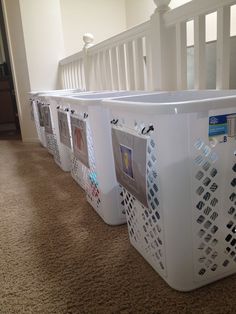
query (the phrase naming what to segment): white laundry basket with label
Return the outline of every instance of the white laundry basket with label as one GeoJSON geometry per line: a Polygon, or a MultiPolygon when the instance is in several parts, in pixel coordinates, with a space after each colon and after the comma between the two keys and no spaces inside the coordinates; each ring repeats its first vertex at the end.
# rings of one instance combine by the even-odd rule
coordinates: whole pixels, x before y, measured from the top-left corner
{"type": "Polygon", "coordinates": [[[109,130],[110,126],[110,120],[106,110],[101,105],[101,101],[106,98],[120,97],[129,95],[140,94],[141,92],[115,91],[99,93],[91,95],[75,96],[65,99],[71,110],[71,129],[73,148],[73,157],[71,174],[76,181],[86,192],[87,200],[107,224],[114,225],[125,223],[125,214],[123,204],[122,192],[115,178],[114,163],[109,154],[112,152],[111,141],[109,130]]]}
{"type": "Polygon", "coordinates": [[[110,110],[113,122],[112,131],[113,151],[118,182],[123,186],[124,200],[130,240],[132,244],[164,279],[169,285],[178,290],[185,291],[191,290],[236,272],[236,91],[185,91],[152,95],[130,97],[122,100],[104,101],[103,105],[110,110]]]}
{"type": "Polygon", "coordinates": [[[35,124],[38,137],[39,140],[42,146],[46,148],[49,147],[49,152],[51,152],[52,154],[51,144],[53,141],[52,137],[50,133],[47,137],[45,133],[44,118],[44,111],[43,107],[45,104],[45,100],[44,95],[67,95],[73,93],[77,93],[81,91],[82,90],[76,89],[70,89],[66,90],[59,90],[43,91],[39,91],[29,92],[30,99],[31,111],[35,124]]]}
{"type": "Polygon", "coordinates": [[[78,93],[78,91],[76,92],[70,93],[62,95],[45,95],[45,99],[47,106],[50,110],[52,122],[52,132],[55,139],[55,148],[53,153],[55,162],[59,165],[62,170],[67,172],[71,171],[72,163],[72,141],[70,123],[70,104],[67,97],[72,97],[86,95],[97,93],[92,91],[88,92],[82,92],[78,93]]]}

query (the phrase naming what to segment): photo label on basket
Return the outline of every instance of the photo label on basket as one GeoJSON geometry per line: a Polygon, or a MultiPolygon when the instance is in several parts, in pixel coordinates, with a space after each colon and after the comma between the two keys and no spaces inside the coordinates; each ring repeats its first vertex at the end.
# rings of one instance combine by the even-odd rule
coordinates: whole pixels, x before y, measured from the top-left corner
{"type": "Polygon", "coordinates": [[[40,126],[43,127],[44,125],[43,110],[43,104],[38,102],[37,105],[39,120],[40,126]]]}
{"type": "Polygon", "coordinates": [[[89,168],[88,143],[87,145],[87,128],[86,121],[80,119],[76,117],[71,117],[71,127],[73,144],[73,148],[75,157],[82,162],[85,166],[89,168]]]}
{"type": "Polygon", "coordinates": [[[43,107],[43,117],[45,129],[46,132],[50,134],[53,134],[52,123],[50,110],[49,106],[45,105],[43,107]]]}
{"type": "Polygon", "coordinates": [[[67,114],[68,113],[64,112],[58,111],[58,123],[59,127],[60,139],[61,143],[62,143],[69,148],[71,148],[70,134],[69,129],[67,114]]]}
{"type": "Polygon", "coordinates": [[[148,207],[147,193],[146,186],[146,179],[147,147],[147,143],[148,139],[146,137],[135,134],[115,128],[112,128],[112,140],[116,173],[117,181],[123,186],[138,200],[145,206],[148,207]]]}

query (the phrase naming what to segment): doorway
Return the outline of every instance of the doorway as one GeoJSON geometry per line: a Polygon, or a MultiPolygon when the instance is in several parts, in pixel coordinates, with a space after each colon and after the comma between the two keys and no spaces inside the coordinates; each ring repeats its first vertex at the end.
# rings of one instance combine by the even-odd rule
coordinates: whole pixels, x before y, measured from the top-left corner
{"type": "Polygon", "coordinates": [[[0,139],[20,139],[21,137],[19,121],[15,95],[11,69],[9,53],[5,28],[1,0],[0,2],[0,139]]]}

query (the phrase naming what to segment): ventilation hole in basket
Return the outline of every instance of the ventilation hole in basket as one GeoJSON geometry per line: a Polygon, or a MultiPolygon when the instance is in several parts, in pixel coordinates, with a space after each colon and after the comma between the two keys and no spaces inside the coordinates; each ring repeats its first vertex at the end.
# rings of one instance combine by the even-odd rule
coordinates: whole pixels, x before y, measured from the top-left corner
{"type": "Polygon", "coordinates": [[[151,189],[149,191],[152,197],[155,195],[154,191],[151,189]]]}
{"type": "Polygon", "coordinates": [[[218,202],[218,199],[214,198],[213,198],[210,203],[214,208],[218,202]]]}
{"type": "Polygon", "coordinates": [[[213,247],[217,245],[218,244],[218,240],[214,238],[211,243],[211,244],[213,247]]]}
{"type": "Polygon", "coordinates": [[[214,234],[218,231],[218,227],[214,225],[211,229],[211,233],[214,234]]]}
{"type": "Polygon", "coordinates": [[[150,144],[153,149],[155,147],[155,143],[153,139],[151,139],[150,144]]]}
{"type": "Polygon", "coordinates": [[[229,198],[233,203],[236,199],[236,194],[234,193],[232,193],[229,198]]]}
{"type": "Polygon", "coordinates": [[[204,214],[207,215],[209,215],[212,210],[208,205],[204,210],[204,214]]]}
{"type": "Polygon", "coordinates": [[[234,258],[236,254],[233,250],[230,254],[230,257],[233,258],[234,258]]]}
{"type": "Polygon", "coordinates": [[[206,258],[207,257],[203,256],[198,259],[198,260],[200,263],[204,263],[206,259],[206,258]]]}
{"type": "Polygon", "coordinates": [[[155,191],[156,193],[158,190],[158,188],[156,184],[155,185],[154,183],[153,188],[155,191]]]}
{"type": "Polygon", "coordinates": [[[232,244],[230,245],[234,247],[236,244],[236,239],[233,239],[230,244],[232,244]]]}
{"type": "Polygon", "coordinates": [[[159,202],[157,198],[154,198],[154,203],[155,201],[156,206],[159,206],[159,202]]]}
{"type": "Polygon", "coordinates": [[[206,177],[203,181],[203,185],[208,186],[210,184],[211,180],[210,178],[206,177]]]}
{"type": "Polygon", "coordinates": [[[205,274],[206,271],[203,267],[201,270],[200,268],[199,275],[201,275],[201,276],[205,274]]]}
{"type": "Polygon", "coordinates": [[[218,267],[217,264],[214,264],[211,268],[212,271],[215,271],[217,268],[218,267]]]}
{"type": "Polygon", "coordinates": [[[208,255],[212,252],[212,248],[208,247],[207,248],[205,251],[206,255],[208,255]]]}
{"type": "Polygon", "coordinates": [[[200,210],[204,207],[205,203],[203,201],[199,201],[199,203],[195,206],[200,210]]]}
{"type": "Polygon", "coordinates": [[[225,267],[227,267],[229,265],[229,261],[227,260],[225,260],[222,265],[225,267]]]}
{"type": "Polygon", "coordinates": [[[208,221],[207,220],[204,224],[204,227],[207,229],[209,229],[212,224],[212,222],[208,221]]]}
{"type": "Polygon", "coordinates": [[[231,229],[234,223],[231,221],[227,224],[227,228],[230,229],[231,229]]]}
{"type": "Polygon", "coordinates": [[[215,183],[214,183],[210,186],[210,190],[213,192],[215,192],[218,187],[219,186],[215,183]]]}
{"type": "Polygon", "coordinates": [[[195,164],[200,165],[203,163],[204,159],[202,155],[197,156],[194,160],[195,164]]]}
{"type": "Polygon", "coordinates": [[[227,247],[225,251],[226,253],[227,254],[231,252],[231,248],[229,247],[227,247]]]}
{"type": "Polygon", "coordinates": [[[196,179],[201,180],[203,178],[204,174],[202,171],[198,171],[195,177],[196,179]]]}
{"type": "Polygon", "coordinates": [[[207,201],[210,199],[211,195],[209,192],[206,192],[204,196],[203,197],[204,200],[207,201]]]}
{"type": "Polygon", "coordinates": [[[235,178],[231,181],[231,184],[234,188],[236,185],[236,178],[235,178]]]}
{"type": "Polygon", "coordinates": [[[211,256],[212,259],[214,259],[218,256],[218,252],[216,251],[215,250],[211,256]]]}
{"type": "Polygon", "coordinates": [[[200,215],[197,220],[198,223],[201,224],[204,222],[205,218],[204,216],[200,215]]]}
{"type": "Polygon", "coordinates": [[[210,217],[214,222],[218,216],[218,213],[217,212],[213,212],[213,213],[210,217]]]}
{"type": "Polygon", "coordinates": [[[232,169],[233,169],[234,172],[236,172],[236,163],[235,163],[232,169]]]}
{"type": "Polygon", "coordinates": [[[208,171],[209,167],[210,169],[211,164],[208,162],[206,162],[204,163],[202,168],[206,171],[208,171]]]}
{"type": "Polygon", "coordinates": [[[202,151],[205,156],[207,157],[211,152],[211,148],[208,146],[206,144],[202,151]]]}
{"type": "Polygon", "coordinates": [[[206,246],[206,244],[202,242],[198,247],[198,249],[202,251],[202,249],[203,251],[206,246]]]}
{"type": "Polygon", "coordinates": [[[198,188],[196,191],[197,194],[200,195],[204,192],[204,188],[201,186],[199,187],[198,188]]]}
{"type": "Polygon", "coordinates": [[[156,162],[156,158],[153,154],[151,157],[151,158],[154,164],[156,162]]]}
{"type": "Polygon", "coordinates": [[[225,242],[230,242],[231,238],[232,240],[232,235],[230,234],[228,234],[225,239],[227,241],[225,242]]]}
{"type": "Polygon", "coordinates": [[[195,142],[194,147],[199,150],[203,147],[204,143],[201,139],[199,139],[195,142]]]}
{"type": "Polygon", "coordinates": [[[212,152],[209,157],[209,158],[214,164],[218,159],[218,155],[214,152],[212,152]]]}
{"type": "Polygon", "coordinates": [[[217,173],[217,170],[214,168],[212,168],[212,170],[210,172],[211,177],[215,177],[217,173]]]}
{"type": "Polygon", "coordinates": [[[236,226],[234,226],[234,228],[232,230],[233,233],[236,233],[236,226]]]}
{"type": "Polygon", "coordinates": [[[207,234],[205,238],[204,239],[207,243],[212,239],[212,235],[211,234],[207,234]]]}
{"type": "Polygon", "coordinates": [[[198,232],[199,237],[202,238],[206,232],[204,231],[206,230],[202,229],[198,232]]]}
{"type": "Polygon", "coordinates": [[[235,213],[235,208],[233,207],[231,207],[228,212],[230,215],[233,215],[234,211],[235,213]]]}

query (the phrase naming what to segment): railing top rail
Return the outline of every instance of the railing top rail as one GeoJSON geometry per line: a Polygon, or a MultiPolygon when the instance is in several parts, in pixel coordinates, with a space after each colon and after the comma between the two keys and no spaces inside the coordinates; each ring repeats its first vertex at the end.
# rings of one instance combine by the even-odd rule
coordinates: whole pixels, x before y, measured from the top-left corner
{"type": "Polygon", "coordinates": [[[60,66],[61,65],[65,65],[75,61],[77,61],[83,58],[83,50],[81,50],[81,51],[75,54],[69,56],[59,61],[60,66]]]}
{"type": "Polygon", "coordinates": [[[97,52],[104,49],[113,47],[115,45],[123,43],[135,38],[136,37],[140,37],[146,34],[149,28],[150,22],[151,21],[147,21],[127,30],[119,34],[109,38],[93,46],[88,49],[89,53],[94,54],[92,53],[97,52]]]}
{"type": "Polygon", "coordinates": [[[174,9],[167,11],[164,15],[166,26],[171,26],[176,24],[180,22],[184,22],[192,19],[193,17],[198,16],[203,14],[207,14],[211,13],[224,6],[236,4],[236,0],[207,0],[209,1],[203,0],[192,0],[192,1],[174,9]]]}

